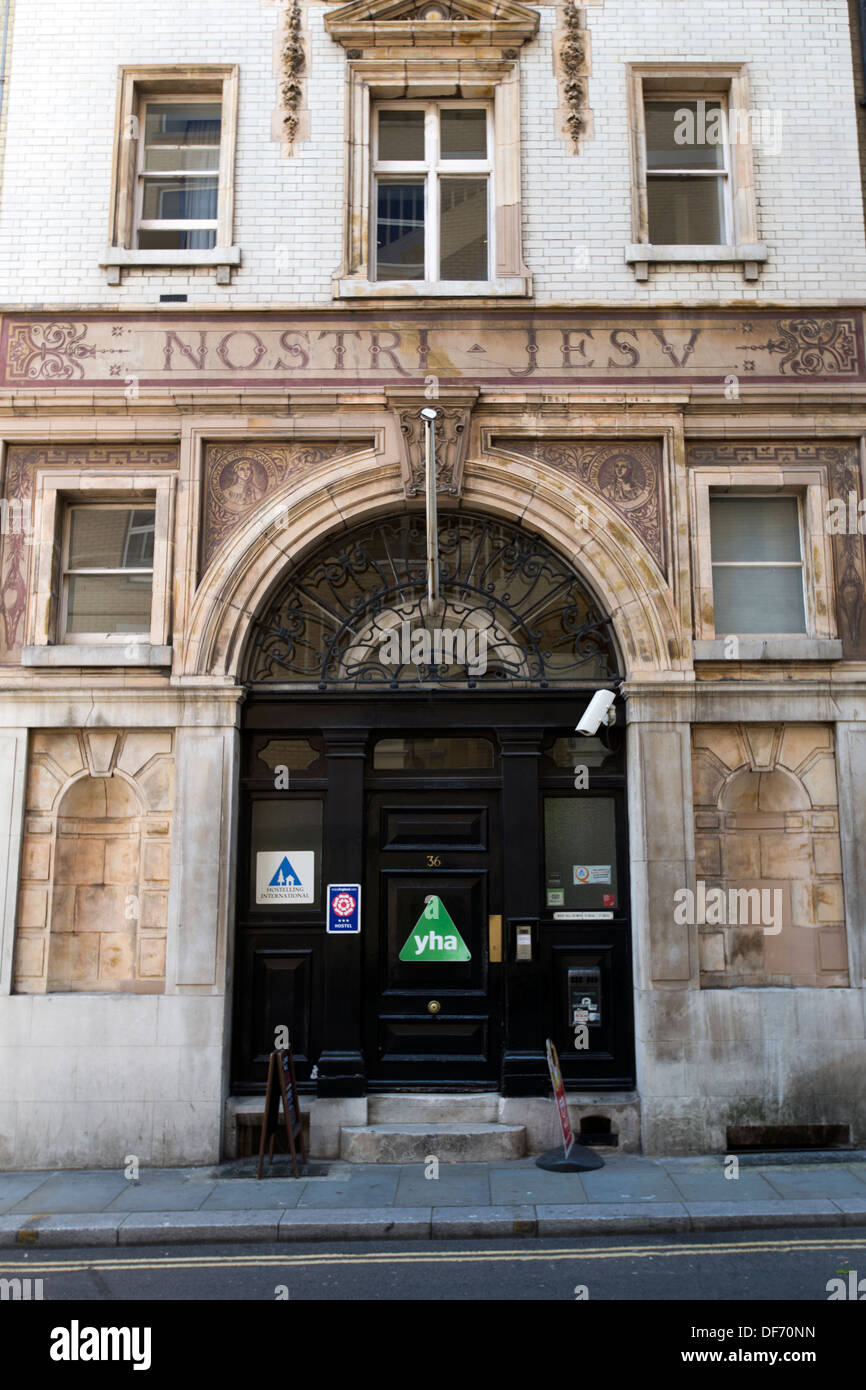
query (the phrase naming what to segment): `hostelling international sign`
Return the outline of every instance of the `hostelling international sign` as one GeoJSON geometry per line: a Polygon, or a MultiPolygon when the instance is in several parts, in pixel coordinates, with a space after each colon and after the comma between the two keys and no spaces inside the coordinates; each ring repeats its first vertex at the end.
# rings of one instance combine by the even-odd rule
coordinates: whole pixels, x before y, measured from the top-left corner
{"type": "Polygon", "coordinates": [[[382,316],[368,311],[243,315],[200,312],[182,315],[149,312],[87,315],[8,315],[0,326],[0,387],[114,387],[129,394],[155,387],[260,386],[318,388],[425,384],[431,375],[443,386],[469,381],[480,386],[501,387],[522,382],[548,386],[648,384],[667,381],[722,384],[728,374],[742,382],[802,384],[864,380],[863,314],[859,311],[804,311],[789,315],[765,311],[606,311],[573,313],[487,309],[483,317],[472,311],[406,312],[382,316]]]}

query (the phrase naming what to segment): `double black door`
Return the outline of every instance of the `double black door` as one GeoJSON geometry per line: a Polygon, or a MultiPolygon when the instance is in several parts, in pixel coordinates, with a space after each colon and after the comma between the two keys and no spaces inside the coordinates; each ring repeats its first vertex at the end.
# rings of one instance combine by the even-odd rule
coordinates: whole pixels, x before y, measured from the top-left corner
{"type": "Polygon", "coordinates": [[[422,1085],[497,1081],[502,1031],[499,962],[491,959],[491,938],[496,956],[502,912],[501,898],[499,800],[497,793],[467,790],[427,791],[419,789],[372,794],[368,799],[365,965],[366,1052],[368,1080],[422,1085]]]}

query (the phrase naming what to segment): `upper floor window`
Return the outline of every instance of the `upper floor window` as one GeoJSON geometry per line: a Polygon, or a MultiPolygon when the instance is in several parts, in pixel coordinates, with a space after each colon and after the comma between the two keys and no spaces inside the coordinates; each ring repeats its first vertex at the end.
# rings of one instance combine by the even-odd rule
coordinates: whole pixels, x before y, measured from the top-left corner
{"type": "Polygon", "coordinates": [[[89,642],[97,638],[138,636],[148,641],[151,633],[154,559],[155,506],[99,504],[68,506],[65,526],[61,628],[65,642],[89,642]]]}
{"type": "Polygon", "coordinates": [[[730,188],[726,106],[722,98],[713,100],[682,98],[661,100],[653,98],[645,101],[646,165],[649,240],[651,244],[728,245],[730,224],[729,205],[730,188]]]}
{"type": "Polygon", "coordinates": [[[397,280],[464,282],[487,282],[490,278],[491,246],[492,114],[489,106],[464,103],[418,102],[379,106],[376,111],[373,167],[375,221],[374,225],[375,281],[397,280]]]}
{"type": "Polygon", "coordinates": [[[752,110],[747,71],[743,64],[709,63],[693,66],[654,62],[628,65],[628,84],[632,158],[632,242],[626,248],[626,261],[633,266],[637,280],[648,280],[650,265],[662,264],[667,275],[676,264],[739,265],[746,280],[756,280],[769,251],[758,240],[752,129],[764,130],[764,113],[752,110]]]}
{"type": "Polygon", "coordinates": [[[767,634],[807,634],[804,594],[804,574],[799,501],[797,496],[759,497],[710,496],[710,514],[714,616],[716,633],[767,634]]]}
{"type": "Polygon", "coordinates": [[[232,268],[240,264],[240,248],[232,243],[238,72],[234,65],[158,66],[121,68],[118,96],[109,243],[99,262],[106,268],[108,283],[119,283],[124,270],[150,266],[175,267],[214,267],[218,284],[229,284],[232,268]]]}
{"type": "Polygon", "coordinates": [[[137,246],[141,249],[210,249],[216,245],[218,222],[220,147],[222,118],[220,100],[192,101],[182,96],[155,100],[144,99],[141,104],[137,201],[137,246]]]}

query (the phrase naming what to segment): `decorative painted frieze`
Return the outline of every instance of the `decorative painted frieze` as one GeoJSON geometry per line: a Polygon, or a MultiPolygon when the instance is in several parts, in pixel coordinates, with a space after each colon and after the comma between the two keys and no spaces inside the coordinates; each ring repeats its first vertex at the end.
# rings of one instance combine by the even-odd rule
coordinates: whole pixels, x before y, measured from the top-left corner
{"type": "Polygon", "coordinates": [[[263,385],[302,389],[345,386],[425,386],[432,376],[439,386],[511,387],[626,386],[671,382],[726,387],[726,378],[736,376],[743,391],[751,384],[790,384],[795,387],[866,381],[862,311],[804,312],[789,316],[767,311],[743,312],[695,310],[661,311],[521,312],[505,306],[476,313],[441,308],[433,315],[363,310],[317,315],[302,311],[245,316],[176,315],[142,312],[61,320],[45,314],[8,316],[0,329],[0,387],[114,387],[121,393],[132,375],[139,390],[263,385]]]}

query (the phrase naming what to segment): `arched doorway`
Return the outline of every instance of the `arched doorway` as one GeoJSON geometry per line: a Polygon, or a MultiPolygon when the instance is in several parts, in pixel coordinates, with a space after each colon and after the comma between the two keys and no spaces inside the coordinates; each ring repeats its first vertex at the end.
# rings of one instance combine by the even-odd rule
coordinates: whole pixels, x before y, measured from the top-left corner
{"type": "Polygon", "coordinates": [[[486,1087],[517,1095],[546,1090],[545,1038],[555,1037],[569,1084],[609,1089],[634,1085],[624,731],[616,727],[584,740],[573,729],[593,689],[618,680],[618,660],[609,621],[579,575],[538,534],[503,520],[456,510],[439,518],[440,603],[427,605],[424,517],[409,511],[347,529],[292,567],[255,618],[246,647],[235,988],[233,1091],[259,1090],[277,1026],[290,1028],[300,1077],[324,1095],[350,1095],[377,1088],[441,1090],[486,1087]],[[362,930],[359,938],[328,936],[324,927],[327,884],[361,884],[362,930]],[[292,882],[273,885],[288,861],[292,882]]]}

